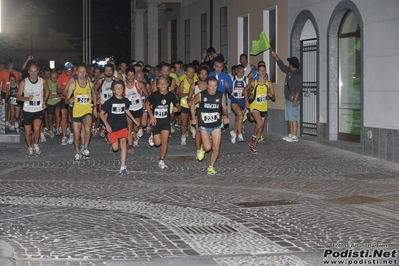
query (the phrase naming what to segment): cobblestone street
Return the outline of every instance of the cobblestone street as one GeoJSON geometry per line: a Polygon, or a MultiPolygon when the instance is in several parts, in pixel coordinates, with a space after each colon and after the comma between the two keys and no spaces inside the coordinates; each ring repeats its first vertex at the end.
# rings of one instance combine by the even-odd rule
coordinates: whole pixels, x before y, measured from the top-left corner
{"type": "Polygon", "coordinates": [[[352,245],[354,249],[376,249],[381,247],[388,252],[399,248],[399,164],[336,149],[318,144],[310,139],[302,139],[297,143],[287,143],[278,135],[267,134],[265,142],[258,144],[259,153],[252,156],[246,143],[230,144],[227,131],[223,136],[221,154],[215,166],[218,175],[212,176],[206,174],[210,154],[200,163],[195,158],[194,142],[189,140],[186,147],[180,146],[180,135],[172,136],[166,162],[169,168],[163,171],[157,168],[159,149],[146,146],[147,135],[141,140],[135,155],[128,157],[128,175],[119,175],[119,153],[112,154],[103,139],[93,138],[91,148],[92,159],[78,163],[73,162],[74,152],[72,146],[60,147],[60,138],[48,139],[47,143],[41,144],[43,155],[37,158],[29,158],[24,144],[0,144],[0,253],[3,257],[3,265],[33,266],[46,265],[107,265],[111,266],[144,265],[215,265],[224,266],[247,265],[323,265],[325,250],[343,251],[352,245]]]}

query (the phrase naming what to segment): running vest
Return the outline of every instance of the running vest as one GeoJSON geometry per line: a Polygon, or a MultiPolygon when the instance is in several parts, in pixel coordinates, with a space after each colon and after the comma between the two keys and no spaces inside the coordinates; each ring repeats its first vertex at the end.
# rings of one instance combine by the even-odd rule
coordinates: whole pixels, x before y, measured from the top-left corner
{"type": "Polygon", "coordinates": [[[209,94],[208,90],[204,90],[201,92],[201,101],[198,108],[198,125],[204,127],[208,128],[212,128],[219,127],[222,123],[222,102],[223,92],[218,91],[213,95],[209,94]]]}
{"type": "Polygon", "coordinates": [[[43,110],[42,108],[44,91],[43,86],[43,79],[39,76],[38,79],[35,83],[33,83],[28,79],[30,78],[25,78],[25,82],[24,95],[26,97],[30,97],[30,95],[34,95],[33,96],[32,100],[25,101],[23,106],[23,110],[26,112],[35,113],[43,110]]]}
{"type": "Polygon", "coordinates": [[[253,90],[254,96],[253,94],[253,99],[254,99],[252,103],[250,103],[250,110],[257,110],[261,112],[266,112],[268,109],[268,105],[267,101],[268,97],[267,96],[269,88],[269,81],[265,79],[265,84],[261,85],[259,85],[258,80],[255,80],[254,83],[255,86],[253,90]]]}
{"type": "MultiPolygon", "coordinates": [[[[189,93],[190,87],[191,86],[189,82],[188,83],[187,79],[185,79],[182,81],[184,85],[183,92],[181,93],[189,93]]],[[[185,96],[180,99],[180,103],[181,107],[188,108],[189,108],[188,102],[187,100],[188,96],[185,96]]]]}
{"type": "Polygon", "coordinates": [[[114,78],[113,77],[112,81],[106,81],[104,78],[100,86],[100,96],[101,104],[103,104],[114,95],[113,94],[111,87],[114,80],[114,78]]]}
{"type": "Polygon", "coordinates": [[[240,79],[236,78],[233,81],[233,85],[232,98],[235,99],[240,100],[244,100],[244,96],[243,92],[245,88],[247,85],[247,81],[245,75],[244,77],[240,79]]]}
{"type": "Polygon", "coordinates": [[[18,86],[16,84],[15,87],[11,87],[11,84],[10,86],[9,103],[13,105],[17,105],[17,101],[16,99],[18,90],[18,86]]]}
{"type": "MultiPolygon", "coordinates": [[[[48,82],[48,86],[51,94],[53,95],[57,95],[57,83],[53,82],[50,79],[48,82]]],[[[60,103],[60,98],[58,97],[56,98],[52,98],[47,100],[47,104],[50,105],[54,105],[58,103],[59,101],[60,103]]]]}
{"type": "Polygon", "coordinates": [[[90,83],[87,79],[85,87],[81,87],[78,80],[75,81],[74,100],[74,105],[72,111],[72,117],[78,118],[83,116],[87,114],[91,114],[92,112],[92,92],[90,87],[90,83]]]}
{"type": "Polygon", "coordinates": [[[132,88],[128,88],[125,84],[125,90],[124,92],[125,96],[130,102],[129,110],[136,111],[142,109],[143,105],[142,94],[143,94],[141,90],[138,85],[138,82],[135,80],[132,88]]]}

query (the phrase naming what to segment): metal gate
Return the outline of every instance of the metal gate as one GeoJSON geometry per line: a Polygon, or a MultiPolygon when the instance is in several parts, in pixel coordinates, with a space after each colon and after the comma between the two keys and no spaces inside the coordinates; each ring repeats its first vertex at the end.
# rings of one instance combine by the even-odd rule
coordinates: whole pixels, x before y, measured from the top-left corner
{"type": "Polygon", "coordinates": [[[301,41],[301,61],[302,65],[301,68],[303,76],[303,85],[301,109],[301,126],[300,124],[301,135],[310,135],[317,136],[317,96],[318,92],[317,71],[317,39],[309,39],[301,41]]]}

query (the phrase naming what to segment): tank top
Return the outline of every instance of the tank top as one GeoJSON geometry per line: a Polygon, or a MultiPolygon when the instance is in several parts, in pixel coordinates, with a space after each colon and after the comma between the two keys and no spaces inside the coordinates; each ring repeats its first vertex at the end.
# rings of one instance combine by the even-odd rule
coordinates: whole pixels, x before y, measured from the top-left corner
{"type": "Polygon", "coordinates": [[[250,105],[250,110],[257,110],[261,112],[266,112],[268,109],[267,96],[269,88],[269,81],[265,79],[265,84],[261,85],[259,85],[258,80],[255,80],[254,83],[254,91],[253,89],[254,95],[254,100],[250,105]]]}
{"type": "Polygon", "coordinates": [[[43,93],[44,95],[43,86],[43,81],[41,77],[38,77],[38,80],[34,83],[33,83],[28,79],[30,78],[25,78],[25,84],[24,93],[25,97],[30,97],[30,95],[34,95],[33,96],[32,100],[25,101],[23,106],[23,110],[26,112],[35,113],[43,110],[42,106],[43,102],[43,93]]]}
{"type": "MultiPolygon", "coordinates": [[[[53,95],[57,95],[57,83],[55,83],[50,80],[46,83],[48,83],[48,86],[51,94],[53,95]]],[[[50,105],[54,105],[58,103],[59,101],[60,103],[60,98],[58,97],[56,98],[52,98],[47,100],[47,104],[50,105]]]]}
{"type": "Polygon", "coordinates": [[[10,86],[9,103],[13,105],[17,105],[17,101],[16,99],[18,90],[18,86],[16,83],[15,87],[11,87],[11,84],[10,86]]]}
{"type": "Polygon", "coordinates": [[[81,87],[78,80],[75,81],[74,100],[74,106],[72,110],[72,117],[78,118],[84,116],[84,115],[92,113],[92,94],[89,81],[87,79],[85,87],[81,87]]]}
{"type": "MultiPolygon", "coordinates": [[[[188,83],[187,79],[185,79],[182,81],[184,85],[183,92],[184,93],[189,93],[190,87],[191,86],[189,82],[188,83]]],[[[188,96],[185,96],[180,99],[180,103],[181,107],[188,108],[189,108],[188,102],[187,100],[188,96]]]]}
{"type": "Polygon", "coordinates": [[[142,109],[143,105],[142,96],[142,92],[138,85],[138,82],[135,80],[132,88],[128,88],[125,84],[125,90],[124,92],[125,96],[130,102],[129,110],[136,111],[142,109]]]}
{"type": "Polygon", "coordinates": [[[100,96],[101,104],[103,104],[109,99],[110,99],[113,95],[111,87],[114,80],[114,78],[110,81],[105,81],[107,80],[103,79],[100,87],[100,96]]]}
{"type": "Polygon", "coordinates": [[[198,125],[203,127],[210,128],[214,128],[220,126],[222,123],[221,119],[222,117],[222,102],[223,92],[218,91],[213,95],[209,94],[208,90],[204,90],[201,92],[201,101],[198,108],[198,125]]]}
{"type": "Polygon", "coordinates": [[[245,88],[247,84],[246,77],[244,76],[243,78],[239,79],[237,78],[233,80],[233,86],[232,97],[232,101],[235,100],[244,100],[244,96],[243,91],[245,88]]]}

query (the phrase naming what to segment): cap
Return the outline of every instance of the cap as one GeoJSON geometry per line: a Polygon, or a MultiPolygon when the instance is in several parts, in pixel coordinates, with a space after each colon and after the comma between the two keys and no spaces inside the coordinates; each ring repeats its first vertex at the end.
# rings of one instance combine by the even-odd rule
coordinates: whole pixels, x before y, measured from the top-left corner
{"type": "Polygon", "coordinates": [[[300,66],[299,59],[296,57],[289,57],[291,58],[287,58],[288,62],[296,68],[299,68],[300,66]]]}
{"type": "Polygon", "coordinates": [[[66,62],[64,65],[64,69],[67,70],[72,70],[73,68],[73,63],[69,62],[66,62]]]}

